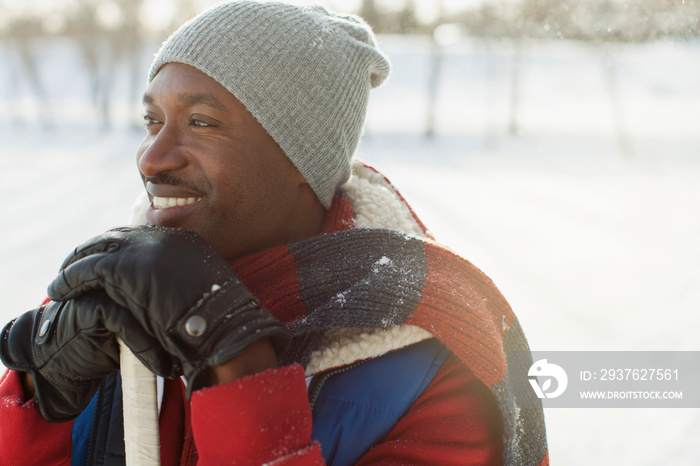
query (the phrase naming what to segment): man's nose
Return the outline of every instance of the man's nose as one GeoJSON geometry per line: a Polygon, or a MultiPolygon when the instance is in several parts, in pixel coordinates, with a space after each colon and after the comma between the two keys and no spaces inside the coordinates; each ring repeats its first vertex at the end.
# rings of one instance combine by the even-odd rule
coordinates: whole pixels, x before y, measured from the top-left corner
{"type": "Polygon", "coordinates": [[[154,176],[161,172],[177,170],[187,165],[187,157],[183,145],[175,132],[170,128],[166,124],[156,135],[150,136],[145,139],[139,149],[138,164],[139,171],[145,176],[154,176]]]}

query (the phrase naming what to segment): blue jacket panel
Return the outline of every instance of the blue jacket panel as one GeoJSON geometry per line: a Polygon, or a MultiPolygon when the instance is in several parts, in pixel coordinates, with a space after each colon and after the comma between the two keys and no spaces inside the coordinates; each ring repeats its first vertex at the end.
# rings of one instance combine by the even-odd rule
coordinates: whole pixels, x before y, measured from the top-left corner
{"type": "Polygon", "coordinates": [[[118,371],[106,377],[88,406],[74,422],[72,433],[73,443],[72,466],[92,465],[97,466],[121,466],[125,464],[124,430],[123,425],[121,379],[118,371]]]}
{"type": "MultiPolygon", "coordinates": [[[[382,440],[399,419],[423,392],[449,353],[437,340],[431,339],[387,354],[383,356],[348,366],[316,376],[310,387],[313,423],[312,438],[320,442],[324,459],[329,466],[351,465],[374,445],[382,440]]],[[[107,377],[89,405],[74,422],[72,465],[121,466],[125,464],[123,420],[122,412],[121,380],[118,372],[107,377]]]]}
{"type": "Polygon", "coordinates": [[[390,353],[378,358],[364,361],[351,368],[342,368],[316,377],[327,378],[320,389],[311,384],[313,427],[312,438],[319,441],[326,464],[336,466],[352,465],[374,445],[382,441],[391,429],[423,392],[445,360],[449,352],[439,340],[431,339],[390,353]]]}

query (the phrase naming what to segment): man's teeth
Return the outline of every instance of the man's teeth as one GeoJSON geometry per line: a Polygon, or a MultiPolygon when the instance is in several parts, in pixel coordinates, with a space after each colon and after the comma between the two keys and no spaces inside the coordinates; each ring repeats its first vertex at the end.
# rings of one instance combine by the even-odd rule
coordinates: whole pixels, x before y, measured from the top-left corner
{"type": "Polygon", "coordinates": [[[154,197],[152,202],[155,209],[164,209],[179,206],[191,205],[201,200],[202,198],[191,197],[189,198],[176,198],[154,197]]]}

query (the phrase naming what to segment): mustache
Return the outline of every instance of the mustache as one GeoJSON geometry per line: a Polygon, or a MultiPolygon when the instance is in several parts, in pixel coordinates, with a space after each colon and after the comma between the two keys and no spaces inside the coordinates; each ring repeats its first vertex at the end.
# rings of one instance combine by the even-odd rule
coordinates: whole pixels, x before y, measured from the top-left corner
{"type": "Polygon", "coordinates": [[[191,182],[185,180],[171,173],[163,172],[164,173],[159,173],[154,176],[144,178],[145,183],[150,182],[154,184],[161,184],[174,186],[184,188],[189,190],[200,194],[204,194],[204,190],[195,184],[191,182]]]}

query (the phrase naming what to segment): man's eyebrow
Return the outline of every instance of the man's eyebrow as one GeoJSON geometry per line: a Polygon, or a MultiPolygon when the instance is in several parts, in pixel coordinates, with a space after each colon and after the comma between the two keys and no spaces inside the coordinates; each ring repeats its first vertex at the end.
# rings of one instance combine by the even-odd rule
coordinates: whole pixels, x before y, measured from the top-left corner
{"type": "Polygon", "coordinates": [[[225,110],[222,104],[215,98],[211,94],[202,93],[192,94],[182,93],[178,95],[178,99],[183,103],[189,107],[200,104],[214,108],[223,111],[225,110]]]}
{"type": "MultiPolygon", "coordinates": [[[[204,93],[191,94],[187,93],[182,93],[177,96],[179,101],[189,107],[199,104],[205,105],[225,112],[224,106],[216,99],[212,95],[204,93]]],[[[152,95],[148,93],[144,93],[142,100],[143,105],[149,105],[154,103],[154,99],[152,95]]]]}

